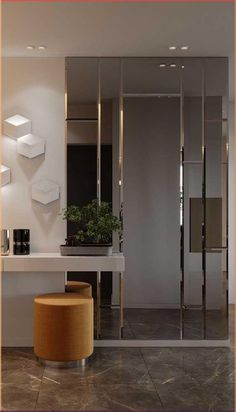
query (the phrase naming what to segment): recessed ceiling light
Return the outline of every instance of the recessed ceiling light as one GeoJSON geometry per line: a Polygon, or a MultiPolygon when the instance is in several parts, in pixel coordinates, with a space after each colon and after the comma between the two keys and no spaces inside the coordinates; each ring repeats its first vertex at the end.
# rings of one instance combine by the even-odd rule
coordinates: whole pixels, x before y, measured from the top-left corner
{"type": "Polygon", "coordinates": [[[31,50],[35,49],[35,46],[33,45],[29,45],[25,47],[29,50],[31,50]]]}
{"type": "Polygon", "coordinates": [[[44,50],[48,47],[44,45],[41,45],[37,47],[39,48],[37,49],[42,50],[44,50]]]}
{"type": "Polygon", "coordinates": [[[189,48],[189,46],[181,46],[180,49],[183,50],[188,50],[189,48]]]}
{"type": "Polygon", "coordinates": [[[158,66],[161,68],[163,68],[167,66],[165,65],[167,64],[163,63],[158,66]]]}
{"type": "Polygon", "coordinates": [[[177,48],[177,46],[169,46],[169,50],[176,50],[177,48]]]}
{"type": "Polygon", "coordinates": [[[171,69],[172,68],[175,68],[176,66],[176,64],[172,63],[174,64],[170,64],[171,69]]]}
{"type": "Polygon", "coordinates": [[[184,69],[184,67],[186,66],[182,65],[181,68],[184,69]]]}

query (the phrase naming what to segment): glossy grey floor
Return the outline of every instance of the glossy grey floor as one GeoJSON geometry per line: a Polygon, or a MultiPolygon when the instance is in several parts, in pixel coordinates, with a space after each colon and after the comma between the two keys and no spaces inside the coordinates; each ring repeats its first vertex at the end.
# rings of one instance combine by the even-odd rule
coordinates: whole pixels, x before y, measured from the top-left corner
{"type": "MultiPolygon", "coordinates": [[[[172,339],[176,340],[180,339],[181,334],[180,310],[174,309],[124,309],[124,339],[172,339]]],[[[207,339],[227,339],[228,333],[228,321],[226,315],[219,310],[208,310],[206,313],[206,320],[205,324],[202,310],[188,310],[183,313],[183,333],[185,339],[202,339],[205,333],[207,339]]],[[[101,335],[103,339],[119,339],[119,310],[103,309],[101,313],[101,335]]]]}
{"type": "Polygon", "coordinates": [[[92,411],[105,410],[145,410],[160,411],[164,410],[181,411],[233,411],[234,397],[233,354],[231,349],[221,348],[214,349],[178,348],[165,349],[153,348],[97,348],[85,369],[58,370],[41,367],[37,364],[31,349],[7,349],[3,350],[2,396],[3,410],[27,410],[50,411],[88,410],[92,411]]]}
{"type": "Polygon", "coordinates": [[[11,348],[3,349],[2,366],[2,410],[71,411],[81,410],[88,411],[116,410],[121,411],[131,410],[172,411],[234,411],[234,361],[233,316],[230,320],[231,348],[96,348],[86,367],[82,369],[59,369],[45,368],[37,363],[31,348],[11,348]]]}

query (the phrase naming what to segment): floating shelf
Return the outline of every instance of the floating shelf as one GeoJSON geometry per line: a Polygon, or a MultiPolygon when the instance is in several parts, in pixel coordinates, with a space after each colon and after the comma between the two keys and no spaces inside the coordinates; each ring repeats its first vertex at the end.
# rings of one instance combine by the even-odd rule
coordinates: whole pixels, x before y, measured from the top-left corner
{"type": "Polygon", "coordinates": [[[27,134],[17,140],[17,152],[22,155],[26,157],[31,159],[40,155],[44,153],[45,151],[45,140],[39,137],[32,134],[27,134]]]}
{"type": "Polygon", "coordinates": [[[17,139],[21,137],[30,133],[31,133],[31,120],[28,119],[20,115],[17,114],[13,116],[8,118],[9,119],[4,120],[3,129],[3,133],[8,136],[12,138],[17,139]]]}
{"type": "Polygon", "coordinates": [[[60,189],[59,185],[49,180],[43,180],[39,182],[32,185],[32,199],[36,201],[45,205],[46,205],[54,201],[59,199],[60,189]]]}
{"type": "Polygon", "coordinates": [[[10,183],[10,168],[6,167],[8,166],[1,165],[1,186],[2,186],[6,185],[10,183]]]}

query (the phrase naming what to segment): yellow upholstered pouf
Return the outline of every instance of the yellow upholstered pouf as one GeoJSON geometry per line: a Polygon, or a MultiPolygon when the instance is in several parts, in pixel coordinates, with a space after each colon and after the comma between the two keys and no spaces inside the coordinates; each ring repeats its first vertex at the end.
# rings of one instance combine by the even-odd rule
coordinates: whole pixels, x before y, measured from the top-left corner
{"type": "Polygon", "coordinates": [[[75,281],[67,281],[66,285],[65,286],[65,291],[71,293],[78,293],[81,295],[85,296],[92,297],[92,288],[91,284],[85,282],[75,281]]]}
{"type": "Polygon", "coordinates": [[[68,361],[75,361],[87,358],[93,353],[93,298],[84,296],[73,293],[54,293],[39,296],[34,299],[34,349],[35,355],[44,360],[65,362],[68,361]]]}

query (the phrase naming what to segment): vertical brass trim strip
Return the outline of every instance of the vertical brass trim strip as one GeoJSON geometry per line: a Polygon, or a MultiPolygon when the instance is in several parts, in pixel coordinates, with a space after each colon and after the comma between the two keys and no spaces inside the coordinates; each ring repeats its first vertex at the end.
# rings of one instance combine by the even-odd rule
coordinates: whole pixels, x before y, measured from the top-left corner
{"type": "Polygon", "coordinates": [[[180,173],[182,173],[182,183],[181,180],[181,174],[180,177],[180,188],[179,186],[180,194],[180,339],[184,339],[184,282],[185,278],[184,263],[184,250],[185,252],[184,243],[184,101],[183,78],[183,69],[180,69],[180,129],[180,173]]]}
{"type": "Polygon", "coordinates": [[[123,153],[124,135],[123,126],[124,118],[123,120],[124,115],[123,110],[123,59],[121,59],[120,62],[120,84],[119,105],[119,183],[118,181],[119,187],[119,204],[120,218],[122,226],[122,232],[119,239],[119,249],[121,253],[123,250],[123,153]]]}
{"type": "Polygon", "coordinates": [[[229,148],[228,137],[229,139],[228,130],[228,121],[227,124],[227,133],[226,140],[227,138],[226,145],[226,284],[226,306],[227,326],[227,337],[229,333],[229,323],[228,325],[229,319],[228,320],[229,315],[229,309],[228,294],[228,290],[229,284],[228,286],[229,274],[229,148]]]}
{"type": "MultiPolygon", "coordinates": [[[[64,128],[65,138],[64,142],[65,148],[65,169],[66,171],[64,180],[65,184],[65,203],[64,207],[68,207],[67,200],[67,189],[68,191],[67,184],[67,152],[68,148],[67,146],[68,126],[67,122],[68,114],[68,94],[67,90],[68,80],[68,60],[66,57],[65,62],[65,79],[64,98],[64,128]]],[[[67,238],[67,220],[65,223],[65,238],[67,238]]],[[[66,284],[68,279],[67,272],[65,272],[65,284],[66,284]]]]}
{"type": "Polygon", "coordinates": [[[97,107],[97,114],[98,118],[97,127],[97,197],[98,203],[100,206],[101,200],[101,60],[99,57],[98,62],[98,86],[97,107]]]}
{"type": "MultiPolygon", "coordinates": [[[[101,203],[101,60],[102,59],[98,58],[97,77],[98,81],[97,102],[97,115],[98,119],[97,126],[97,199],[99,207],[101,203]]],[[[96,312],[97,320],[97,339],[101,338],[101,274],[100,270],[97,274],[97,314],[96,312]]]]}
{"type": "Polygon", "coordinates": [[[124,307],[124,273],[122,272],[120,272],[120,276],[119,295],[120,302],[119,303],[120,309],[119,316],[120,328],[119,335],[120,339],[123,338],[124,320],[124,313],[123,315],[124,307]]]}
{"type": "Polygon", "coordinates": [[[204,60],[202,60],[202,160],[203,164],[202,175],[202,301],[203,323],[203,328],[202,332],[203,334],[203,338],[206,339],[206,157],[205,134],[205,96],[206,92],[205,81],[205,67],[204,60]]]}
{"type": "Polygon", "coordinates": [[[101,337],[101,272],[99,272],[101,271],[97,272],[97,288],[96,307],[96,335],[97,339],[100,339],[101,337]]]}

